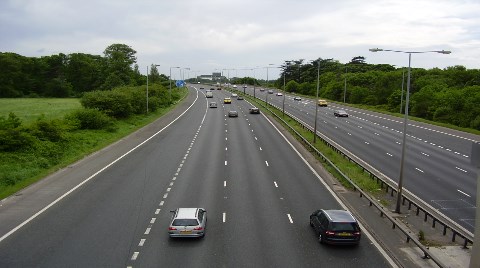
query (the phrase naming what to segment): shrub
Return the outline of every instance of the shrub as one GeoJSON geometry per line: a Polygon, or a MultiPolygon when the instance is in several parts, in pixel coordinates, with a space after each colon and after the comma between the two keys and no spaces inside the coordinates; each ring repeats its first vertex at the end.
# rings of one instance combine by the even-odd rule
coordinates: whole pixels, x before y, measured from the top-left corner
{"type": "Polygon", "coordinates": [[[68,121],[70,125],[76,125],[80,129],[111,129],[114,125],[114,120],[103,112],[96,109],[81,109],[74,111],[69,114],[64,118],[68,121]]]}
{"type": "Polygon", "coordinates": [[[35,140],[36,139],[23,129],[19,128],[14,129],[0,130],[0,151],[17,151],[33,145],[35,140]]]}
{"type": "Polygon", "coordinates": [[[59,120],[55,120],[47,121],[43,116],[33,123],[30,129],[31,134],[36,137],[40,140],[46,140],[54,142],[60,141],[62,139],[62,135],[64,131],[63,123],[59,120]]]}

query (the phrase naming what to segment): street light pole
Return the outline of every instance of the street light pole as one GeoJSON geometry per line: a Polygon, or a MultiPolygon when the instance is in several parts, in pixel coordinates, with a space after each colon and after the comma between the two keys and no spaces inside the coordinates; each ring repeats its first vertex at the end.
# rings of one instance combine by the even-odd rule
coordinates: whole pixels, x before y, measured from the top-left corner
{"type": "Polygon", "coordinates": [[[170,103],[172,102],[171,97],[171,85],[172,81],[171,72],[172,68],[181,68],[179,67],[170,67],[170,73],[169,78],[170,82],[169,87],[169,103],[170,103]]]}
{"type": "Polygon", "coordinates": [[[319,80],[320,62],[320,57],[318,60],[317,77],[317,81],[316,98],[315,103],[314,103],[316,108],[315,111],[314,131],[313,143],[316,143],[317,129],[317,124],[318,108],[318,104],[317,104],[319,92],[319,80]]]}
{"type": "MultiPolygon", "coordinates": [[[[345,71],[344,84],[344,96],[343,101],[344,103],[346,102],[346,98],[347,82],[347,67],[345,67],[345,71]]],[[[318,96],[317,97],[318,99],[318,96]]]]}
{"type": "Polygon", "coordinates": [[[402,84],[401,89],[402,87],[401,96],[400,110],[400,114],[402,114],[403,102],[404,85],[404,79],[405,71],[403,67],[402,70],[402,84]]]}
{"type": "Polygon", "coordinates": [[[403,132],[401,157],[399,178],[397,194],[397,200],[395,209],[394,213],[400,213],[402,193],[403,189],[404,167],[407,136],[407,127],[408,119],[410,87],[411,75],[411,54],[430,53],[450,54],[452,52],[443,50],[439,51],[405,51],[385,49],[373,48],[368,50],[372,52],[390,51],[391,52],[405,53],[409,55],[408,63],[407,86],[405,109],[404,121],[403,132]]]}

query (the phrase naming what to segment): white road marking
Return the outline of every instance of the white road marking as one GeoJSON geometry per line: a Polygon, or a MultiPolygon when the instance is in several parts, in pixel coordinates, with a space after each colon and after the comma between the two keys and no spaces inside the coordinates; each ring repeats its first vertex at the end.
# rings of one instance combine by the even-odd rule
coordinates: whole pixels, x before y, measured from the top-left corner
{"type": "Polygon", "coordinates": [[[176,177],[173,177],[172,180],[175,181],[176,179],[176,177]]]}
{"type": "Polygon", "coordinates": [[[226,146],[225,148],[226,152],[228,149],[226,146]]]}
{"type": "Polygon", "coordinates": [[[144,233],[146,235],[148,235],[150,233],[151,229],[150,227],[146,229],[144,233]]]}
{"type": "Polygon", "coordinates": [[[414,168],[420,172],[424,173],[424,171],[418,168],[414,168]]]}
{"type": "Polygon", "coordinates": [[[168,194],[169,193],[167,193],[166,194],[165,193],[163,197],[164,199],[167,198],[168,194]]]}
{"type": "Polygon", "coordinates": [[[392,157],[393,155],[387,152],[386,154],[392,157]]]}
{"type": "Polygon", "coordinates": [[[370,143],[366,141],[365,140],[365,144],[369,145],[368,144],[370,143]]]}
{"type": "Polygon", "coordinates": [[[269,166],[268,161],[265,161],[267,168],[269,166]]]}
{"type": "Polygon", "coordinates": [[[276,180],[275,182],[274,180],[274,184],[277,189],[278,187],[276,180]]]}
{"type": "Polygon", "coordinates": [[[350,133],[346,133],[351,136],[353,134],[350,133]]]}
{"type": "Polygon", "coordinates": [[[134,252],[131,258],[131,260],[136,260],[139,254],[139,252],[134,252]]]}
{"type": "Polygon", "coordinates": [[[158,215],[160,213],[161,209],[156,209],[155,214],[158,215]]]}
{"type": "Polygon", "coordinates": [[[225,160],[225,166],[227,166],[227,160],[225,160]]]}
{"type": "Polygon", "coordinates": [[[147,239],[141,239],[138,246],[142,247],[144,244],[146,240],[147,239]]]}
{"type": "Polygon", "coordinates": [[[257,139],[258,141],[257,137],[254,137],[256,141],[257,139]]]}
{"type": "Polygon", "coordinates": [[[472,197],[471,196],[462,191],[458,189],[457,190],[457,191],[463,194],[468,197],[472,197]]]}
{"type": "Polygon", "coordinates": [[[227,136],[226,138],[225,136],[225,140],[228,140],[227,136]]]}
{"type": "Polygon", "coordinates": [[[223,216],[223,221],[225,224],[226,220],[226,214],[224,211],[222,218],[223,216]]]}
{"type": "Polygon", "coordinates": [[[293,225],[293,221],[292,218],[290,214],[287,214],[288,217],[291,224],[292,223],[293,225]]]}
{"type": "Polygon", "coordinates": [[[224,187],[226,187],[227,183],[227,181],[224,181],[224,187]]]}
{"type": "Polygon", "coordinates": [[[178,168],[177,171],[178,174],[181,170],[181,168],[178,168]]]}
{"type": "Polygon", "coordinates": [[[402,144],[400,142],[396,141],[397,144],[402,144]]]}
{"type": "Polygon", "coordinates": [[[373,133],[378,136],[381,134],[377,133],[373,133]]]}
{"type": "Polygon", "coordinates": [[[169,186],[173,186],[174,182],[170,182],[169,186]]]}
{"type": "Polygon", "coordinates": [[[154,224],[156,220],[156,218],[152,218],[150,222],[152,224],[154,224]]]}
{"type": "Polygon", "coordinates": [[[170,192],[171,188],[167,188],[167,192],[170,192]]]}
{"type": "Polygon", "coordinates": [[[159,204],[159,206],[163,206],[164,205],[164,201],[161,201],[159,204]]]}
{"type": "Polygon", "coordinates": [[[467,173],[467,171],[458,167],[455,168],[465,173],[467,173]]]}
{"type": "Polygon", "coordinates": [[[182,162],[179,166],[180,168],[183,167],[183,163],[182,162]]]}

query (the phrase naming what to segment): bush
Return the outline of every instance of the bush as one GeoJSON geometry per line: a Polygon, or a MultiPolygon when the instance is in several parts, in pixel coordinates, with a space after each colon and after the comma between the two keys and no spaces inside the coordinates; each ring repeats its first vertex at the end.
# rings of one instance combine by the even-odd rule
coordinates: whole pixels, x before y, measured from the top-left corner
{"type": "Polygon", "coordinates": [[[114,120],[103,112],[96,109],[81,109],[74,111],[69,114],[65,117],[69,124],[77,126],[80,129],[111,129],[114,125],[114,120]]]}
{"type": "Polygon", "coordinates": [[[62,122],[58,120],[47,121],[44,117],[40,117],[37,121],[33,123],[30,129],[31,134],[36,137],[40,140],[46,140],[54,142],[61,141],[64,129],[62,122]]]}
{"type": "Polygon", "coordinates": [[[23,129],[19,128],[14,129],[0,130],[0,151],[17,151],[31,146],[34,144],[35,138],[33,137],[27,132],[23,129]]]}
{"type": "Polygon", "coordinates": [[[118,89],[117,90],[107,91],[97,91],[89,92],[85,93],[81,100],[82,106],[86,108],[97,109],[104,112],[108,115],[117,118],[125,118],[129,116],[133,113],[133,109],[131,103],[131,99],[128,93],[124,92],[118,89]]]}

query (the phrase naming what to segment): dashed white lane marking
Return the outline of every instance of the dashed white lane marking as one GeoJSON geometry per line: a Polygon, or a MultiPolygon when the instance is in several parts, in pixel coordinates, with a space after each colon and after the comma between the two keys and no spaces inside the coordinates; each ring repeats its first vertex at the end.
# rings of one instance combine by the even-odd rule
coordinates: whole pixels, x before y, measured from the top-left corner
{"type": "Polygon", "coordinates": [[[259,150],[262,151],[262,149],[263,148],[259,147],[259,150]]]}
{"type": "Polygon", "coordinates": [[[471,196],[464,192],[458,189],[456,190],[461,193],[462,194],[463,194],[468,197],[472,197],[471,196]]]}
{"type": "Polygon", "coordinates": [[[275,182],[274,180],[274,184],[277,189],[278,187],[276,180],[275,182]]]}
{"type": "Polygon", "coordinates": [[[374,133],[375,135],[380,136],[380,134],[378,133],[374,133]]]}
{"type": "Polygon", "coordinates": [[[223,212],[222,220],[225,224],[226,220],[226,214],[227,213],[223,212]]]}
{"type": "Polygon", "coordinates": [[[168,194],[169,193],[165,193],[163,197],[165,200],[167,198],[168,194]]]}
{"type": "Polygon", "coordinates": [[[365,141],[365,144],[368,144],[366,145],[371,144],[369,142],[365,141]]]}
{"type": "Polygon", "coordinates": [[[172,180],[175,181],[176,179],[176,177],[173,177],[172,180]]]}
{"type": "Polygon", "coordinates": [[[421,153],[421,154],[426,156],[429,157],[430,155],[426,153],[422,152],[421,153]]]}
{"type": "Polygon", "coordinates": [[[402,144],[400,142],[396,141],[397,144],[402,144]]]}
{"type": "Polygon", "coordinates": [[[351,136],[353,134],[350,133],[346,133],[351,136]]]}
{"type": "Polygon", "coordinates": [[[287,214],[288,217],[291,224],[292,223],[293,225],[293,221],[292,218],[290,214],[287,214]]]}
{"type": "Polygon", "coordinates": [[[226,138],[225,136],[225,140],[228,140],[227,136],[226,138]]]}
{"type": "Polygon", "coordinates": [[[226,146],[225,148],[226,152],[228,149],[226,146]]]}
{"type": "Polygon", "coordinates": [[[138,246],[142,247],[144,244],[146,240],[147,239],[141,239],[138,246]]]}
{"type": "Polygon", "coordinates": [[[269,166],[268,161],[265,161],[267,168],[269,166]]]}
{"type": "Polygon", "coordinates": [[[139,254],[139,252],[134,252],[131,258],[131,260],[136,260],[139,254]]]}
{"type": "Polygon", "coordinates": [[[227,181],[224,181],[224,187],[226,187],[227,183],[227,181]]]}
{"type": "Polygon", "coordinates": [[[150,233],[151,229],[150,227],[146,229],[144,233],[146,235],[148,235],[150,233]]]}
{"type": "Polygon", "coordinates": [[[178,174],[181,170],[181,168],[178,168],[177,171],[178,174]]]}
{"type": "Polygon", "coordinates": [[[454,167],[457,169],[465,173],[467,173],[467,171],[461,168],[458,167],[454,167]]]}
{"type": "Polygon", "coordinates": [[[227,160],[225,160],[225,166],[227,166],[227,160]]]}
{"type": "Polygon", "coordinates": [[[156,220],[156,218],[152,218],[150,222],[150,224],[154,224],[156,220]]]}
{"type": "Polygon", "coordinates": [[[170,182],[169,186],[173,186],[174,182],[170,182]]]}
{"type": "Polygon", "coordinates": [[[258,141],[257,137],[254,137],[256,141],[257,139],[258,141]]]}
{"type": "Polygon", "coordinates": [[[160,213],[161,209],[156,209],[155,214],[156,215],[158,215],[160,213]]]}
{"type": "Polygon", "coordinates": [[[387,152],[386,154],[392,157],[393,157],[393,155],[387,152]]]}
{"type": "Polygon", "coordinates": [[[171,188],[167,188],[167,192],[170,192],[171,188]]]}
{"type": "Polygon", "coordinates": [[[424,171],[418,168],[414,168],[418,171],[424,173],[424,171]]]}
{"type": "Polygon", "coordinates": [[[161,201],[159,204],[159,206],[163,206],[164,205],[164,201],[161,201]]]}

